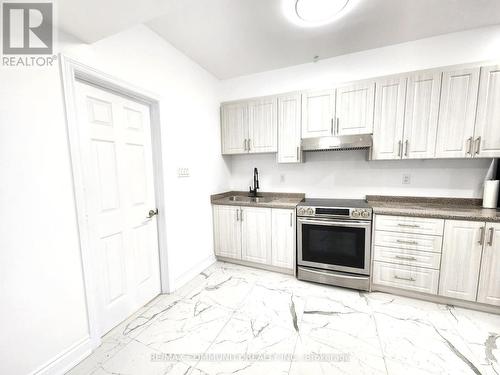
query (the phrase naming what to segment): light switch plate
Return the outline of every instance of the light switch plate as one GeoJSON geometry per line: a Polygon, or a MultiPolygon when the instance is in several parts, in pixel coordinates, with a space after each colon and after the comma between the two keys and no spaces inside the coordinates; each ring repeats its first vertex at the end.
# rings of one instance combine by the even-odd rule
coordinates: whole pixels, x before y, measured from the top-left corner
{"type": "Polygon", "coordinates": [[[190,172],[189,168],[185,168],[186,167],[182,168],[178,168],[177,173],[178,177],[190,177],[190,172]]]}

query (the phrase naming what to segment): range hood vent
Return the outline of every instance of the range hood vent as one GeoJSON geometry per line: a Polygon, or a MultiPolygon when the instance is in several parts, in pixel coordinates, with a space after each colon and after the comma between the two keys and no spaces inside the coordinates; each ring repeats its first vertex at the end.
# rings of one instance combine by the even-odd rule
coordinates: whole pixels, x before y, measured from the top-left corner
{"type": "Polygon", "coordinates": [[[373,142],[371,134],[363,134],[361,135],[328,136],[323,137],[307,138],[302,140],[302,151],[337,151],[352,150],[367,149],[371,147],[373,142]]]}

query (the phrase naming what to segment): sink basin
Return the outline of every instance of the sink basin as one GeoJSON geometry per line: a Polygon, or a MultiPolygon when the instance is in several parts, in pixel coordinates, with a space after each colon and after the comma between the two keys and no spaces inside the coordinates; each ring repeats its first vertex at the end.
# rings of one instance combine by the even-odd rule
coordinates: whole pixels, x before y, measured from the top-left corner
{"type": "Polygon", "coordinates": [[[265,203],[273,201],[275,199],[272,197],[255,197],[237,196],[231,196],[230,198],[229,196],[229,201],[238,202],[243,202],[252,203],[250,202],[259,203],[265,203]]]}

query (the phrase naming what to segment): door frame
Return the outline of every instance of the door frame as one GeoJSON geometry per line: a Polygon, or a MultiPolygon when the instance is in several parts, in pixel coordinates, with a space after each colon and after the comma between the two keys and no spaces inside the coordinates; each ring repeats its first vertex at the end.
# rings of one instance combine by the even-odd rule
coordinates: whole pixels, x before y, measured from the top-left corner
{"type": "Polygon", "coordinates": [[[154,185],[156,206],[159,212],[157,217],[159,260],[161,292],[166,293],[170,292],[166,234],[165,200],[163,170],[160,115],[160,101],[158,96],[79,62],[62,54],[59,54],[60,68],[67,128],[68,144],[70,153],[75,203],[77,215],[78,232],[87,311],[89,333],[92,349],[94,349],[101,344],[100,319],[98,312],[99,295],[96,276],[93,272],[97,261],[92,257],[90,231],[88,220],[88,211],[86,201],[86,189],[84,175],[84,166],[87,161],[82,158],[81,138],[77,113],[77,106],[75,88],[77,80],[85,82],[98,87],[133,99],[149,106],[150,110],[151,136],[153,160],[154,185]]]}

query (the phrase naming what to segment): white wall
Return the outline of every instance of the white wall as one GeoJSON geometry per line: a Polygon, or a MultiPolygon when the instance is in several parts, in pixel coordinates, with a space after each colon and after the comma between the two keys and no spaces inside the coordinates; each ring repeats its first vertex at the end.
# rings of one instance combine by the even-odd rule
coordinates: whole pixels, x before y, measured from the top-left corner
{"type": "MultiPolygon", "coordinates": [[[[0,68],[0,193],[0,333],[0,374],[26,374],[46,368],[47,373],[54,373],[88,351],[88,331],[71,170],[59,69],[56,65],[52,68],[0,68]],[[49,365],[56,362],[63,367],[54,368],[49,365]],[[59,357],[68,362],[57,362],[59,357]]],[[[213,260],[210,194],[228,189],[228,167],[220,154],[218,101],[216,96],[217,80],[143,25],[88,46],[63,34],[59,36],[59,48],[73,58],[155,93],[161,98],[162,137],[167,201],[167,231],[171,286],[175,288],[213,260]],[[192,177],[181,179],[176,178],[176,169],[180,166],[190,168],[192,177]],[[193,226],[193,211],[196,215],[193,226]]]]}
{"type": "MultiPolygon", "coordinates": [[[[358,152],[336,152],[306,153],[307,161],[301,165],[277,165],[273,155],[231,157],[231,188],[236,189],[247,189],[254,166],[260,168],[261,186],[263,190],[272,190],[304,192],[309,196],[361,198],[368,194],[482,197],[481,186],[489,165],[490,160],[463,160],[367,162],[365,154],[358,152]],[[402,185],[402,173],[411,173],[411,185],[402,185]],[[283,174],[286,182],[280,182],[283,174]]],[[[311,88],[325,88],[342,82],[428,68],[500,58],[500,25],[441,36],[375,49],[301,65],[222,81],[219,90],[221,101],[225,101],[311,88]]]]}

